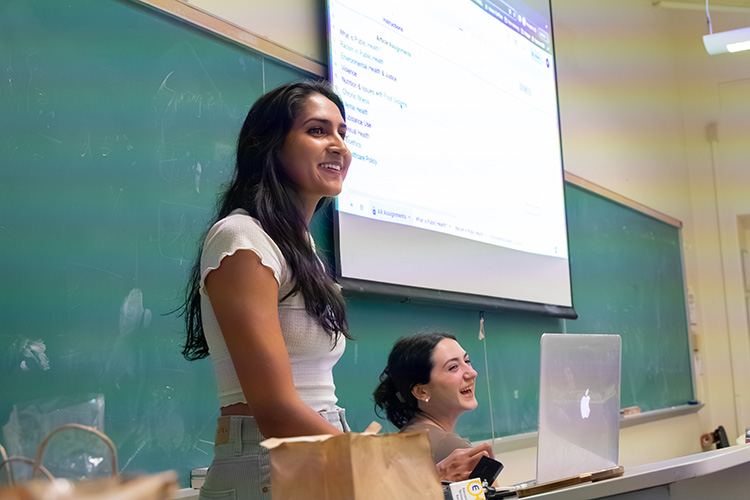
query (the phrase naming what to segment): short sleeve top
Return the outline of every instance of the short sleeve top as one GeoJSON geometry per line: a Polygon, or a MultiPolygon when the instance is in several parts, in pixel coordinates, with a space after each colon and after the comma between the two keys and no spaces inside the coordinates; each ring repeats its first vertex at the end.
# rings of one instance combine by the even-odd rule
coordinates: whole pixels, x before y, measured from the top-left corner
{"type": "Polygon", "coordinates": [[[223,336],[205,288],[205,278],[213,270],[219,267],[223,259],[241,250],[252,250],[260,259],[262,264],[271,270],[279,286],[278,295],[279,302],[278,309],[280,326],[291,364],[295,387],[302,401],[316,411],[331,411],[337,407],[332,369],[345,350],[345,340],[342,336],[335,342],[323,328],[318,321],[307,313],[302,295],[298,292],[282,301],[295,284],[291,272],[278,246],[262,228],[258,220],[250,216],[246,211],[239,209],[214,224],[206,238],[201,259],[200,290],[203,328],[216,376],[220,407],[247,402],[243,393],[223,336]]]}

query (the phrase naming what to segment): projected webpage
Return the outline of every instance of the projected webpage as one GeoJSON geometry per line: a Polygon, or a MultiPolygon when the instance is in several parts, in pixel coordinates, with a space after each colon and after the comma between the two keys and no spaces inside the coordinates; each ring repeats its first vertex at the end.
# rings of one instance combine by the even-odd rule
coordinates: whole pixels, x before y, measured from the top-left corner
{"type": "Polygon", "coordinates": [[[555,81],[548,21],[530,11],[517,11],[502,1],[440,0],[410,0],[408,9],[402,7],[403,1],[329,0],[329,21],[332,82],[346,104],[348,129],[347,142],[354,158],[336,209],[352,215],[419,228],[520,251],[566,259],[567,248],[555,81]]]}

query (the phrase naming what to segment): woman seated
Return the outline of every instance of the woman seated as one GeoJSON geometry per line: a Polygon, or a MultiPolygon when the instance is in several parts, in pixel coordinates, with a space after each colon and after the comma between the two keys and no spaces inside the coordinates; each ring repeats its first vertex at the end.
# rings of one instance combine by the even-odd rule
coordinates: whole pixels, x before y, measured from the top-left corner
{"type": "Polygon", "coordinates": [[[489,442],[475,447],[467,440],[454,433],[454,426],[459,416],[466,411],[475,409],[478,403],[475,397],[475,384],[477,373],[472,367],[468,355],[452,335],[441,333],[415,335],[398,340],[392,349],[386,367],[380,376],[380,383],[373,394],[377,413],[384,411],[387,419],[402,432],[427,432],[433,458],[441,480],[454,481],[465,480],[483,455],[494,458],[489,442]]]}

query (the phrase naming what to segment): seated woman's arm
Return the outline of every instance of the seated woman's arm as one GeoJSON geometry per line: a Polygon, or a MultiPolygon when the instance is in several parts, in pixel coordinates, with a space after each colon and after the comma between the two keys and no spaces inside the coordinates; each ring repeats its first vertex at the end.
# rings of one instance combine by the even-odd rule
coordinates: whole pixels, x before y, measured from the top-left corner
{"type": "Polygon", "coordinates": [[[436,464],[438,476],[441,481],[461,481],[469,479],[469,475],[478,463],[482,456],[486,456],[493,459],[494,457],[490,443],[484,443],[476,447],[456,449],[452,452],[443,460],[436,464]]]}
{"type": "Polygon", "coordinates": [[[294,385],[290,362],[280,327],[278,315],[278,284],[271,270],[263,265],[257,254],[249,250],[239,250],[235,254],[223,258],[219,267],[208,274],[205,281],[207,292],[223,335],[245,397],[261,432],[264,437],[283,437],[324,434],[341,434],[339,430],[330,424],[300,399],[294,385]]]}

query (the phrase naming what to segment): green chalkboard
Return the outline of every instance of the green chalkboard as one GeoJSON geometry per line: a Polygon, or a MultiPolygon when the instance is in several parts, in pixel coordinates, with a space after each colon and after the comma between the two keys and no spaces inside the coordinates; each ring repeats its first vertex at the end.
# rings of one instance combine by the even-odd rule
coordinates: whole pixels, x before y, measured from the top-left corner
{"type": "MultiPolygon", "coordinates": [[[[104,429],[117,446],[120,468],[125,474],[177,469],[182,486],[187,486],[190,469],[209,465],[218,404],[210,360],[190,363],[181,358],[182,323],[175,313],[198,240],[211,216],[217,191],[230,176],[235,138],[249,106],[265,89],[307,76],[300,71],[238,47],[133,3],[119,0],[6,0],[0,4],[0,347],[0,426],[6,423],[14,408],[39,416],[104,395],[104,429]]],[[[339,399],[356,431],[375,419],[370,395],[392,344],[399,336],[436,329],[454,333],[470,354],[478,373],[479,408],[460,418],[458,431],[475,441],[496,437],[536,430],[540,334],[547,332],[620,333],[624,337],[622,406],[637,405],[646,410],[668,407],[693,399],[678,229],[575,186],[567,186],[574,302],[581,319],[574,321],[484,310],[486,341],[478,340],[480,310],[355,296],[348,297],[352,331],[356,336],[335,370],[339,399]]],[[[326,213],[315,220],[314,233],[322,251],[330,255],[331,225],[326,213]]]]}
{"type": "Polygon", "coordinates": [[[620,333],[623,339],[622,406],[638,405],[645,411],[685,404],[693,399],[693,389],[680,228],[577,186],[569,184],[566,188],[566,204],[568,217],[573,294],[579,319],[568,323],[568,330],[584,333],[620,333]]]}
{"type": "Polygon", "coordinates": [[[176,468],[185,486],[191,469],[209,464],[218,406],[210,361],[188,363],[179,354],[182,335],[180,318],[168,313],[176,307],[195,253],[197,239],[211,216],[218,187],[229,178],[236,137],[250,105],[265,90],[304,76],[301,72],[226,43],[134,3],[114,0],[4,0],[0,5],[0,275],[0,425],[6,423],[13,406],[67,396],[57,406],[78,404],[92,393],[105,395],[105,431],[117,446],[121,468],[126,474],[176,468]]]}

